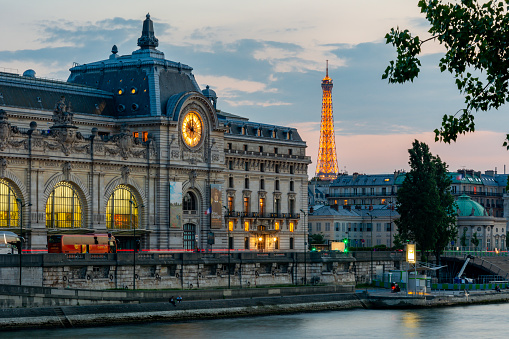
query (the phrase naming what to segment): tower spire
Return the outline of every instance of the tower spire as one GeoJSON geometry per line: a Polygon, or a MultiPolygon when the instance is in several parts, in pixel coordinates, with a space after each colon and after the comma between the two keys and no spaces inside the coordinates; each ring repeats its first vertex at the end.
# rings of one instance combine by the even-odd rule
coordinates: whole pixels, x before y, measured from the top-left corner
{"type": "Polygon", "coordinates": [[[316,172],[316,176],[323,180],[333,180],[337,178],[338,170],[338,166],[336,154],[332,101],[332,93],[333,81],[328,75],[328,59],[326,62],[326,75],[321,84],[323,92],[322,101],[320,140],[317,164],[316,172]]]}
{"type": "Polygon", "coordinates": [[[159,46],[158,45],[158,39],[155,37],[154,32],[153,23],[151,19],[150,20],[150,16],[149,12],[146,16],[146,18],[143,23],[142,35],[141,36],[138,40],[138,46],[142,49],[154,49],[159,46]]]}

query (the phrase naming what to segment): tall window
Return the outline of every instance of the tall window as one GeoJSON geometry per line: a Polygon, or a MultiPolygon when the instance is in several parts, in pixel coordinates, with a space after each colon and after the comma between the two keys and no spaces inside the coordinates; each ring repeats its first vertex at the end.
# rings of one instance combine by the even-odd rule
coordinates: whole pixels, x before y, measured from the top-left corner
{"type": "Polygon", "coordinates": [[[19,226],[19,204],[16,199],[18,199],[13,189],[8,181],[0,179],[0,227],[15,227],[19,226]]]}
{"type": "Polygon", "coordinates": [[[264,190],[265,188],[264,182],[265,183],[264,179],[261,179],[260,182],[260,190],[264,190]]]}
{"type": "Polygon", "coordinates": [[[247,189],[249,189],[249,178],[245,178],[245,184],[244,188],[247,189]]]}
{"type": "Polygon", "coordinates": [[[279,182],[279,180],[275,180],[275,190],[278,191],[279,191],[280,187],[279,182]]]}
{"type": "Polygon", "coordinates": [[[259,210],[260,216],[263,216],[265,212],[265,198],[260,198],[259,201],[259,210]]]}
{"type": "Polygon", "coordinates": [[[235,210],[234,207],[234,198],[231,196],[229,196],[228,199],[228,210],[231,212],[235,210]]]}
{"type": "Polygon", "coordinates": [[[62,181],[57,184],[51,193],[47,201],[46,208],[46,227],[51,228],[78,228],[82,227],[82,204],[76,190],[72,184],[62,181]]]}
{"type": "Polygon", "coordinates": [[[265,172],[265,164],[264,163],[260,163],[260,172],[265,172]]]}
{"type": "Polygon", "coordinates": [[[294,199],[290,199],[289,202],[289,210],[288,212],[292,214],[295,213],[295,201],[294,199]]]}
{"type": "Polygon", "coordinates": [[[250,198],[248,197],[244,197],[243,201],[244,203],[244,211],[245,213],[249,213],[250,211],[250,198]]]}
{"type": "Polygon", "coordinates": [[[275,198],[274,203],[274,211],[278,216],[281,212],[281,202],[279,198],[275,198]]]}
{"type": "Polygon", "coordinates": [[[291,222],[289,224],[289,230],[290,232],[294,232],[294,224],[295,223],[291,222]]]}
{"type": "Polygon", "coordinates": [[[229,178],[229,188],[233,188],[234,186],[234,179],[231,175],[229,178]]]}
{"type": "Polygon", "coordinates": [[[195,210],[197,209],[196,198],[193,192],[188,192],[184,195],[183,200],[183,210],[195,210]]]}
{"type": "Polygon", "coordinates": [[[294,191],[294,181],[290,181],[290,191],[294,191]]]}
{"type": "Polygon", "coordinates": [[[108,229],[129,229],[138,228],[139,226],[138,216],[140,207],[131,189],[127,186],[123,185],[118,185],[115,189],[109,199],[106,208],[106,224],[108,229]]]}

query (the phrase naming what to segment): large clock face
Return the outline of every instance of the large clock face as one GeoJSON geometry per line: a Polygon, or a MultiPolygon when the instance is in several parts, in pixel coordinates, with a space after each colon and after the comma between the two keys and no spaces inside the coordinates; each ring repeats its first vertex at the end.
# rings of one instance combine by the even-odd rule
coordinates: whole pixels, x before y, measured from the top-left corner
{"type": "Polygon", "coordinates": [[[195,147],[200,141],[202,136],[203,126],[202,121],[200,117],[197,113],[192,111],[187,114],[184,118],[182,125],[182,129],[183,139],[186,144],[190,147],[195,147]]]}

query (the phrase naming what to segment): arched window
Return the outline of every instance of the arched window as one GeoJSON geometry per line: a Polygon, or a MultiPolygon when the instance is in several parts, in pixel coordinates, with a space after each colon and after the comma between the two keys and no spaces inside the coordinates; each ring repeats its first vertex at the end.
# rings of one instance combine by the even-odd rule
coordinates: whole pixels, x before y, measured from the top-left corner
{"type": "Polygon", "coordinates": [[[128,229],[139,228],[139,210],[140,206],[131,188],[125,185],[120,185],[115,188],[108,201],[106,208],[106,223],[108,229],[128,229]]]}
{"type": "Polygon", "coordinates": [[[47,201],[46,208],[46,228],[80,228],[83,226],[82,207],[82,203],[75,186],[68,182],[62,181],[56,184],[47,201]]]}
{"type": "Polygon", "coordinates": [[[191,192],[188,192],[184,195],[183,200],[183,210],[197,210],[197,206],[195,194],[191,192]]]}
{"type": "Polygon", "coordinates": [[[17,201],[17,197],[10,183],[6,180],[0,179],[0,227],[19,227],[19,204],[17,201]]]}

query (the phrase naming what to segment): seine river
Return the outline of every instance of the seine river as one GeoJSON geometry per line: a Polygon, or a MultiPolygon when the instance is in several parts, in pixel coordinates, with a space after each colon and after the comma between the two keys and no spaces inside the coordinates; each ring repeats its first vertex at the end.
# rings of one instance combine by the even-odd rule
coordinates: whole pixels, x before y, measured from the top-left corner
{"type": "Polygon", "coordinates": [[[196,321],[180,323],[151,323],[135,325],[90,328],[0,332],[0,338],[88,338],[210,338],[276,338],[280,339],[287,338],[349,338],[353,337],[376,338],[498,338],[507,337],[509,330],[507,319],[509,312],[509,304],[491,304],[462,307],[455,307],[434,309],[408,310],[352,310],[272,316],[196,321]]]}

